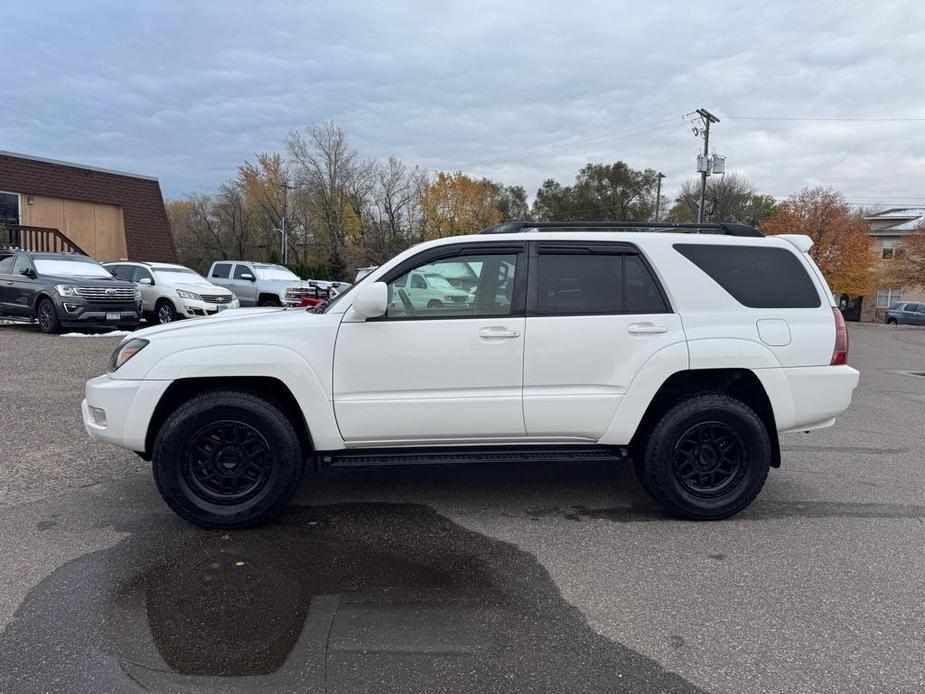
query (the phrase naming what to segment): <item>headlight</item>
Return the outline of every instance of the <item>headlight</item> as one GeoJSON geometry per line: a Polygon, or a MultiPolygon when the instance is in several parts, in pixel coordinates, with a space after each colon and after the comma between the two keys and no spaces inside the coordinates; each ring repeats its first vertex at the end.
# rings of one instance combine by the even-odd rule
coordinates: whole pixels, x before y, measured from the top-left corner
{"type": "Polygon", "coordinates": [[[134,300],[137,302],[141,301],[141,293],[140,289],[137,285],[133,287],[134,300]]]}
{"type": "Polygon", "coordinates": [[[113,353],[109,365],[109,371],[112,372],[120,368],[123,364],[149,344],[149,341],[141,338],[132,338],[119,345],[113,353]]]}
{"type": "Polygon", "coordinates": [[[285,293],[286,297],[292,298],[297,296],[298,295],[298,291],[296,289],[292,288],[286,288],[285,293]]]}
{"type": "Polygon", "coordinates": [[[59,295],[63,296],[72,297],[79,296],[76,286],[68,285],[56,285],[55,289],[59,295]]]}
{"type": "Polygon", "coordinates": [[[198,301],[202,301],[201,296],[195,293],[183,290],[178,289],[177,293],[181,298],[198,301]]]}

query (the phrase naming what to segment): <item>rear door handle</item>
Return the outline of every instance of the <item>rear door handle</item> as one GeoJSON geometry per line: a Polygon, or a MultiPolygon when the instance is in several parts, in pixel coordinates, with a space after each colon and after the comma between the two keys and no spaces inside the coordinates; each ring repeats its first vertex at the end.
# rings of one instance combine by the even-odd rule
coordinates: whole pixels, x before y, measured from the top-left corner
{"type": "Polygon", "coordinates": [[[633,335],[662,334],[667,332],[668,328],[650,323],[637,323],[628,325],[627,332],[633,335]]]}
{"type": "Polygon", "coordinates": [[[478,335],[482,338],[503,338],[510,339],[519,337],[520,335],[519,331],[500,326],[492,326],[480,329],[478,335]]]}

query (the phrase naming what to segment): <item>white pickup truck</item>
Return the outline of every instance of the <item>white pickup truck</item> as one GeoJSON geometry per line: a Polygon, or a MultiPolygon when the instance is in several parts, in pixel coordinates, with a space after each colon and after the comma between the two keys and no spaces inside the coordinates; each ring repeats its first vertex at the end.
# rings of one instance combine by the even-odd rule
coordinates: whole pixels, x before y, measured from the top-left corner
{"type": "Polygon", "coordinates": [[[715,520],[742,511],[761,490],[770,468],[779,466],[778,433],[826,428],[849,406],[859,373],[847,365],[847,329],[826,282],[808,254],[812,241],[804,236],[765,237],[740,225],[660,225],[653,231],[632,223],[509,223],[477,235],[433,241],[412,247],[378,268],[319,312],[291,308],[228,312],[212,319],[153,327],[128,336],[114,352],[108,374],[87,382],[82,418],[90,435],[152,458],[155,481],[166,502],[181,516],[204,527],[237,527],[266,521],[282,508],[297,489],[305,464],[364,466],[481,461],[632,460],[643,486],[671,516],[715,520]],[[462,263],[477,271],[466,302],[405,302],[395,296],[419,268],[441,275],[441,263],[462,263]]]}

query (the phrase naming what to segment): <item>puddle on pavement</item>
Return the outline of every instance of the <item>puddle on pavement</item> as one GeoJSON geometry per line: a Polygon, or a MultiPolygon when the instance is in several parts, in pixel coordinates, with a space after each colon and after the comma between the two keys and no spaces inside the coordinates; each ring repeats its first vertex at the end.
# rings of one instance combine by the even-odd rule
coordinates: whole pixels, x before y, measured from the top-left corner
{"type": "Polygon", "coordinates": [[[272,527],[224,534],[187,528],[138,528],[118,546],[68,562],[33,589],[0,639],[0,690],[128,691],[145,689],[163,691],[437,692],[562,692],[687,692],[700,691],[656,662],[595,633],[561,597],[546,571],[528,553],[465,529],[421,505],[345,504],[295,509],[272,527]]]}

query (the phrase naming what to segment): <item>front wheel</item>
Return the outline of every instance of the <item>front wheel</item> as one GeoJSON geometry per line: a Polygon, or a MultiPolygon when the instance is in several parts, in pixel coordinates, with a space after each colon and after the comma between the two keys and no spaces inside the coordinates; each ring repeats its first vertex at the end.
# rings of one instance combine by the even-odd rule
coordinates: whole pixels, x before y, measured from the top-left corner
{"type": "Polygon", "coordinates": [[[43,298],[38,305],[36,313],[36,317],[40,330],[44,333],[49,334],[53,334],[60,331],[60,323],[55,306],[51,299],[43,298]]]}
{"type": "Polygon", "coordinates": [[[173,322],[178,319],[178,315],[172,302],[167,299],[160,299],[155,306],[154,317],[155,321],[160,324],[167,324],[173,322]]]}
{"type": "Polygon", "coordinates": [[[195,397],[178,408],[166,421],[156,437],[153,456],[153,471],[158,490],[168,505],[185,520],[205,528],[231,528],[257,525],[268,521],[280,512],[298,488],[304,466],[299,438],[287,416],[273,403],[254,394],[235,391],[211,391],[195,397]]]}
{"type": "Polygon", "coordinates": [[[772,447],[766,425],[753,410],[740,400],[720,394],[705,394],[683,400],[665,413],[650,433],[641,463],[637,468],[642,485],[669,515],[690,520],[711,520],[729,517],[746,508],[762,489],[772,461],[772,447]]]}
{"type": "Polygon", "coordinates": [[[894,326],[898,325],[898,323],[897,319],[893,318],[889,318],[886,322],[888,326],[894,326]]]}

